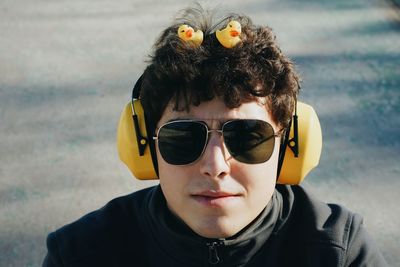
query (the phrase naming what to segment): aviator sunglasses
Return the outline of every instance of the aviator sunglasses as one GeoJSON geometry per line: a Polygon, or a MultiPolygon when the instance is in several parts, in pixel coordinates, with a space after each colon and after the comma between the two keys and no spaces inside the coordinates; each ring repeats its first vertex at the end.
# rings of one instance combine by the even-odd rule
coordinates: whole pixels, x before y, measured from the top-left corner
{"type": "Polygon", "coordinates": [[[266,162],[271,156],[273,152],[275,144],[275,137],[279,136],[274,131],[273,127],[266,121],[254,119],[236,119],[228,121],[223,124],[221,129],[209,129],[206,123],[202,121],[190,120],[179,120],[167,122],[160,127],[153,139],[157,140],[159,151],[163,159],[168,163],[174,165],[187,165],[195,162],[201,157],[207,145],[210,132],[217,132],[222,134],[224,142],[231,156],[238,161],[249,164],[256,164],[266,162]]]}

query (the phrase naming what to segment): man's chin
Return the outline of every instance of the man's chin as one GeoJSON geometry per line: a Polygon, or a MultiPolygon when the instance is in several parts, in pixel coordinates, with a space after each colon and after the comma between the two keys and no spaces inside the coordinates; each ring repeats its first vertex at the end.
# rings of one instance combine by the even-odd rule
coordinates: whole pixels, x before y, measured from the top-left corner
{"type": "Polygon", "coordinates": [[[228,238],[236,234],[243,228],[240,223],[235,223],[234,219],[227,217],[222,217],[220,218],[209,218],[208,220],[204,220],[200,223],[198,222],[194,225],[190,226],[197,234],[201,236],[206,238],[215,239],[228,238]]]}

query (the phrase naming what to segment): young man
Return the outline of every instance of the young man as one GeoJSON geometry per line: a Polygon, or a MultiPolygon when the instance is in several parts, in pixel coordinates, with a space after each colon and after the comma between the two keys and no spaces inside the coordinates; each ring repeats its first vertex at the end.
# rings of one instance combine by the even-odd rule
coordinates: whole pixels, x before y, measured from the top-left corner
{"type": "Polygon", "coordinates": [[[166,29],[156,43],[152,60],[135,87],[140,89],[140,101],[143,106],[153,154],[160,185],[115,199],[99,210],[95,211],[49,235],[47,242],[48,250],[43,266],[278,266],[386,266],[383,258],[363,227],[361,217],[337,205],[328,205],[315,199],[299,186],[276,185],[279,166],[280,144],[294,114],[299,87],[299,79],[291,61],[280,51],[270,28],[254,26],[248,17],[233,15],[214,26],[200,15],[195,19],[182,21],[166,29]]]}

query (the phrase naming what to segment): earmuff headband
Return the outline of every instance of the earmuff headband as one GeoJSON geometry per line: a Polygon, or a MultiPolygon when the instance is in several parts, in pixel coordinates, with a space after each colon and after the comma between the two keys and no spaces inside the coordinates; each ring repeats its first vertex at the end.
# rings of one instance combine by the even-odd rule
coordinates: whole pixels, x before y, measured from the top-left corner
{"type": "Polygon", "coordinates": [[[280,146],[278,161],[277,178],[278,181],[280,174],[285,156],[287,146],[290,148],[293,153],[295,158],[298,158],[299,154],[299,139],[298,126],[297,105],[297,101],[295,101],[295,113],[289,123],[289,125],[285,131],[285,133],[282,142],[280,146]],[[293,138],[289,139],[289,136],[292,125],[292,121],[293,123],[293,138]]]}
{"type": "Polygon", "coordinates": [[[142,82],[142,78],[142,74],[136,83],[132,91],[131,105],[133,122],[135,129],[138,148],[140,156],[143,156],[144,154],[145,149],[148,142],[147,138],[144,137],[141,133],[140,129],[137,115],[135,111],[134,104],[133,105],[134,100],[138,99],[140,94],[140,87],[142,82]]]}
{"type": "MultiPolygon", "coordinates": [[[[298,129],[298,125],[297,106],[297,101],[295,101],[295,113],[293,116],[293,126],[294,134],[293,138],[288,141],[288,145],[294,154],[295,157],[297,158],[299,154],[299,142],[298,138],[299,138],[298,129]]],[[[289,129],[290,131],[290,126],[289,129]]]]}

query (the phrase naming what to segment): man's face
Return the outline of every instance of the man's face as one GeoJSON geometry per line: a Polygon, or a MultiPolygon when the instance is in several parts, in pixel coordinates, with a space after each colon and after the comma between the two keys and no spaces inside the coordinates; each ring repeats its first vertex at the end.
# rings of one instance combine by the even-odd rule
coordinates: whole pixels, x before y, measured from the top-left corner
{"type": "MultiPolygon", "coordinates": [[[[192,164],[180,166],[168,164],[161,156],[157,148],[157,155],[161,188],[166,198],[169,209],[189,226],[195,232],[201,236],[209,238],[226,238],[236,234],[256,218],[266,206],[270,200],[275,187],[279,147],[279,138],[275,138],[275,148],[271,157],[267,162],[256,164],[248,164],[237,161],[229,153],[223,141],[222,135],[217,132],[212,132],[209,137],[207,146],[201,157],[192,164]]],[[[221,100],[217,98],[208,102],[204,102],[198,106],[191,106],[190,112],[177,112],[172,110],[171,106],[167,107],[159,122],[158,127],[169,121],[179,119],[189,119],[205,121],[210,129],[219,129],[221,124],[231,119],[257,119],[269,122],[277,133],[278,130],[264,104],[255,101],[243,104],[239,107],[234,109],[228,109],[221,100]]]]}

